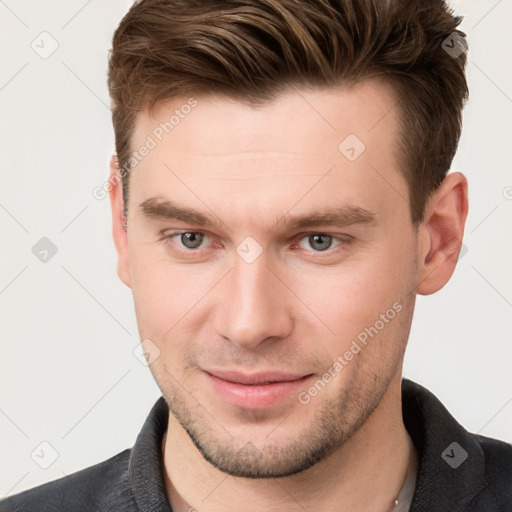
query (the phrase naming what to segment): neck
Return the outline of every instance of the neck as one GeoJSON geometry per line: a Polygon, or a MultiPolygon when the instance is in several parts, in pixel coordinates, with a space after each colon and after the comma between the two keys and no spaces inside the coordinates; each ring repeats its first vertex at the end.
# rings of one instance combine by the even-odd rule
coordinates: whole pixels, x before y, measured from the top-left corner
{"type": "Polygon", "coordinates": [[[342,511],[361,512],[387,512],[391,510],[403,484],[411,457],[415,457],[415,451],[402,419],[400,378],[395,378],[390,384],[379,405],[357,432],[329,457],[303,472],[288,477],[276,479],[247,479],[229,476],[218,470],[203,458],[186,433],[171,414],[168,429],[163,442],[165,485],[173,512],[187,512],[195,509],[201,512],[229,512],[247,508],[247,504],[251,503],[251,509],[273,511],[314,509],[326,512],[342,511]]]}

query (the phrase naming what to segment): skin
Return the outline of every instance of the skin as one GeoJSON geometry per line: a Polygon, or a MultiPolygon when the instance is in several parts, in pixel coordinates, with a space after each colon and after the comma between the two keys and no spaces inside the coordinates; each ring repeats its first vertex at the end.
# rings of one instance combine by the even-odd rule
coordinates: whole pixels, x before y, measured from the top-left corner
{"type": "MultiPolygon", "coordinates": [[[[417,294],[431,294],[444,287],[455,269],[467,213],[467,181],[461,173],[450,173],[427,204],[425,218],[418,227],[411,223],[406,182],[398,171],[394,142],[399,131],[390,85],[371,79],[351,88],[291,90],[257,108],[216,96],[196,96],[197,105],[136,167],[130,175],[127,232],[123,229],[122,186],[116,184],[110,192],[119,277],[133,292],[140,337],[152,341],[156,357],[149,367],[171,410],[162,449],[167,493],[174,511],[261,510],[388,511],[403,484],[408,464],[416,454],[402,421],[400,390],[403,359],[417,294]],[[206,367],[247,372],[279,370],[314,376],[312,381],[277,404],[256,410],[230,405],[212,389],[203,371],[206,367]],[[375,223],[320,226],[291,231],[275,221],[348,205],[373,212],[375,223]],[[351,346],[353,341],[397,302],[402,309],[305,405],[298,400],[298,391],[306,392],[351,346]],[[155,196],[214,216],[222,225],[205,228],[190,222],[146,216],[139,205],[155,196]],[[337,148],[348,134],[355,134],[367,147],[354,162],[349,161],[337,148]],[[245,261],[235,250],[250,235],[263,251],[252,263],[245,261]],[[160,239],[177,231],[206,233],[199,249],[188,249],[179,237],[160,239]],[[321,252],[310,234],[332,235],[332,246],[321,252]]],[[[138,115],[131,147],[140,147],[155,127],[189,99],[175,98],[138,115]]],[[[111,164],[112,178],[119,171],[114,157],[111,164]]]]}

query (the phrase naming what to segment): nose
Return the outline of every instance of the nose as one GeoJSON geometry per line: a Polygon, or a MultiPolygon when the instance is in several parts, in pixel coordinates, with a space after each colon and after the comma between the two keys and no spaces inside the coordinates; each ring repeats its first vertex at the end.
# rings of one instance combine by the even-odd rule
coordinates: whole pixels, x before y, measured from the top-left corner
{"type": "Polygon", "coordinates": [[[256,348],[261,342],[284,338],[289,335],[293,328],[293,318],[290,304],[282,284],[275,276],[276,271],[268,269],[268,261],[264,252],[256,261],[248,263],[236,255],[234,267],[223,282],[222,302],[216,310],[216,316],[214,325],[217,334],[230,341],[241,348],[256,348]]]}

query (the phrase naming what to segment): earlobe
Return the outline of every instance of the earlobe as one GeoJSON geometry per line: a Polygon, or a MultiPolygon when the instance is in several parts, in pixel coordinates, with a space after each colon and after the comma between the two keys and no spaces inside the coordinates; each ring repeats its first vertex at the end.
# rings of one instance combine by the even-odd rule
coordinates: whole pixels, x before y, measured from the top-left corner
{"type": "Polygon", "coordinates": [[[429,200],[426,208],[424,221],[419,228],[418,277],[416,288],[416,293],[426,295],[434,293],[441,289],[450,279],[455,269],[462,244],[464,230],[468,209],[468,199],[467,180],[462,173],[450,173],[446,177],[440,187],[429,200]]]}
{"type": "Polygon", "coordinates": [[[109,193],[112,212],[112,230],[114,242],[118,257],[117,273],[120,278],[128,287],[131,287],[129,267],[129,254],[127,240],[127,233],[125,227],[126,220],[124,216],[123,199],[122,180],[119,172],[119,168],[117,156],[113,155],[110,162],[109,193]]]}

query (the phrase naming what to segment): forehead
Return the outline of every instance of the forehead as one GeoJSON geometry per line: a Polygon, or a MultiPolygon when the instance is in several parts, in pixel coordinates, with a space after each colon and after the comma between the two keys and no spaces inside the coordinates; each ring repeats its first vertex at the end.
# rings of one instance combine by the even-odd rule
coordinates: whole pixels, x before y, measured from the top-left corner
{"type": "Polygon", "coordinates": [[[151,111],[139,112],[131,145],[134,151],[145,146],[151,146],[143,158],[137,159],[130,178],[132,191],[144,199],[157,195],[168,196],[189,190],[187,199],[201,206],[192,192],[199,191],[206,197],[229,197],[230,203],[239,206],[239,213],[250,212],[248,196],[255,206],[275,208],[276,201],[297,199],[309,190],[306,202],[340,200],[357,204],[358,199],[379,203],[396,202],[398,196],[407,197],[406,185],[398,169],[395,145],[398,129],[396,108],[391,86],[380,80],[368,80],[351,87],[300,89],[292,88],[275,99],[257,106],[251,106],[225,97],[213,96],[180,97],[161,103],[151,111]]]}
{"type": "Polygon", "coordinates": [[[291,87],[288,91],[267,102],[257,105],[248,105],[227,97],[213,95],[189,97],[183,96],[159,103],[151,112],[144,110],[137,115],[135,122],[135,131],[132,141],[136,146],[148,135],[162,127],[162,138],[172,134],[176,151],[222,156],[227,153],[275,151],[279,152],[294,151],[302,147],[306,152],[315,149],[338,150],[337,143],[350,133],[354,134],[367,145],[378,141],[379,134],[387,134],[393,138],[396,127],[395,103],[392,86],[383,80],[371,79],[349,86],[307,89],[291,87]]]}

